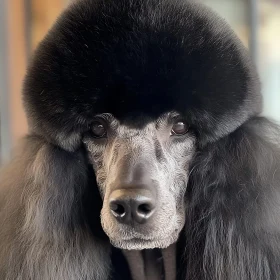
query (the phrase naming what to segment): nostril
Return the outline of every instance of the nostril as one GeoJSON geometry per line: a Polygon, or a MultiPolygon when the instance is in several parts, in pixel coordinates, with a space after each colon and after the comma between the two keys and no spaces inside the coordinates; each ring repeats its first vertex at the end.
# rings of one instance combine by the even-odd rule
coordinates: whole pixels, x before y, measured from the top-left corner
{"type": "Polygon", "coordinates": [[[126,211],[125,212],[125,208],[122,204],[114,202],[111,202],[110,204],[110,208],[113,214],[118,217],[122,217],[124,216],[126,211]]]}
{"type": "Polygon", "coordinates": [[[138,206],[137,212],[140,214],[145,215],[149,214],[152,210],[152,206],[150,204],[144,203],[146,204],[142,204],[138,206]]]}
{"type": "Polygon", "coordinates": [[[154,203],[150,202],[147,202],[143,203],[143,202],[139,204],[133,209],[135,209],[133,214],[132,212],[132,214],[136,222],[140,223],[141,224],[145,223],[153,216],[155,207],[154,203]]]}

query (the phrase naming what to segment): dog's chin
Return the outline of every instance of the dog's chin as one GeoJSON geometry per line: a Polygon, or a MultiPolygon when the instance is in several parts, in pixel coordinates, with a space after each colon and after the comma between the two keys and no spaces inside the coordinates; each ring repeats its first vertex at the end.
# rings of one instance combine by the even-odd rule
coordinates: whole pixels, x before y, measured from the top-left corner
{"type": "Polygon", "coordinates": [[[110,239],[111,244],[115,247],[120,249],[127,250],[138,250],[151,249],[158,248],[163,249],[168,247],[172,244],[176,242],[178,238],[178,234],[173,236],[159,239],[152,239],[148,240],[139,238],[134,238],[127,240],[117,239],[119,240],[114,240],[110,239]]]}

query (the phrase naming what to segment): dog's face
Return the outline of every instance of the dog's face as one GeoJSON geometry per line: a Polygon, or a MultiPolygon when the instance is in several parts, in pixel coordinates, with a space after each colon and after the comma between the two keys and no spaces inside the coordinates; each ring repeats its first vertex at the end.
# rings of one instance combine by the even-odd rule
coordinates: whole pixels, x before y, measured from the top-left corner
{"type": "Polygon", "coordinates": [[[101,220],[103,228],[114,246],[126,249],[164,248],[176,241],[185,221],[185,209],[184,196],[188,180],[189,164],[194,152],[195,137],[190,131],[186,120],[175,113],[170,113],[163,115],[155,121],[150,121],[138,128],[122,124],[110,114],[104,114],[96,117],[92,125],[92,130],[85,136],[84,141],[88,151],[89,157],[94,169],[101,195],[103,199],[103,207],[101,213],[101,220]]]}
{"type": "Polygon", "coordinates": [[[195,150],[212,143],[233,131],[250,117],[259,112],[261,107],[261,98],[257,76],[244,48],[236,37],[223,21],[210,11],[194,1],[157,0],[149,1],[129,0],[85,0],[73,2],[58,20],[36,51],[25,80],[23,94],[31,132],[72,153],[77,152],[84,141],[94,171],[103,201],[101,220],[103,228],[115,246],[128,249],[140,249],[166,246],[176,241],[185,221],[184,196],[190,172],[189,167],[195,150]]]}

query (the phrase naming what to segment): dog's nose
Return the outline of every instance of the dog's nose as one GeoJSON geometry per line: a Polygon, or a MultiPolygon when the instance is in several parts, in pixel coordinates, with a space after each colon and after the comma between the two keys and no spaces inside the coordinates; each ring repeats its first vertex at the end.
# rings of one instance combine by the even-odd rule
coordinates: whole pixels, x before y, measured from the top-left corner
{"type": "Polygon", "coordinates": [[[156,204],[151,192],[145,189],[130,189],[132,190],[124,189],[119,189],[112,192],[109,199],[110,207],[111,211],[114,216],[119,222],[129,224],[135,222],[141,224],[148,222],[154,214],[156,204]]]}

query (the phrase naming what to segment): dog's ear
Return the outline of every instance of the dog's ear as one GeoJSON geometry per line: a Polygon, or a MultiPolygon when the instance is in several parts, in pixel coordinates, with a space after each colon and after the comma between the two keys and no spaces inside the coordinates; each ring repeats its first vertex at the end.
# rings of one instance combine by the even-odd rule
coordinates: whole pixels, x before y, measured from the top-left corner
{"type": "Polygon", "coordinates": [[[6,172],[1,175],[1,189],[5,191],[1,196],[1,205],[7,224],[3,223],[0,230],[1,251],[0,258],[3,272],[1,276],[5,275],[9,279],[78,279],[82,274],[87,279],[106,279],[109,272],[108,265],[110,263],[108,242],[94,235],[94,229],[88,227],[82,201],[88,187],[88,171],[87,162],[82,151],[71,153],[53,145],[38,137],[31,136],[26,138],[17,159],[11,163],[6,172]]]}
{"type": "Polygon", "coordinates": [[[280,157],[280,138],[279,127],[264,118],[256,117],[243,124],[238,130],[214,143],[208,145],[197,153],[187,190],[189,199],[186,226],[187,235],[186,239],[187,247],[185,251],[188,259],[187,279],[277,279],[279,274],[280,247],[279,243],[280,233],[280,191],[279,187],[280,177],[279,167],[280,157]]]}

